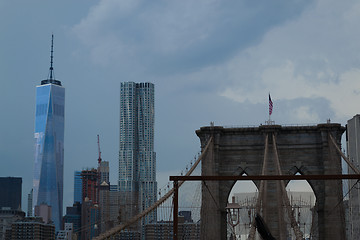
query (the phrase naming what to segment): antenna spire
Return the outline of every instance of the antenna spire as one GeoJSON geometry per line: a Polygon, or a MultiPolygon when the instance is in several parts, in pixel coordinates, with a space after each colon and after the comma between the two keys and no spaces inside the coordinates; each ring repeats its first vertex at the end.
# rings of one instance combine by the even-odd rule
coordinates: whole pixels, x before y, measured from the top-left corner
{"type": "Polygon", "coordinates": [[[48,78],[46,80],[42,80],[41,83],[41,85],[50,84],[54,84],[59,86],[63,86],[61,85],[61,81],[57,80],[55,80],[53,64],[53,50],[54,34],[52,34],[51,45],[50,65],[48,78]]]}
{"type": "Polygon", "coordinates": [[[51,48],[51,55],[50,59],[51,57],[50,66],[50,70],[49,68],[50,72],[50,76],[49,79],[52,80],[53,80],[53,74],[54,76],[53,71],[53,42],[54,36],[52,33],[51,48]]]}

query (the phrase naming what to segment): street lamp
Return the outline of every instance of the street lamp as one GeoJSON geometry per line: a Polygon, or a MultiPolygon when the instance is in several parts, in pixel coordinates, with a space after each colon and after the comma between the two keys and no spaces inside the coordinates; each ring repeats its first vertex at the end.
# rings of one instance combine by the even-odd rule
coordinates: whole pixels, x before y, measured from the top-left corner
{"type": "Polygon", "coordinates": [[[239,204],[235,202],[235,196],[232,197],[232,202],[227,204],[226,209],[228,218],[228,222],[232,228],[232,231],[235,235],[235,228],[240,222],[240,206],[239,204]]]}

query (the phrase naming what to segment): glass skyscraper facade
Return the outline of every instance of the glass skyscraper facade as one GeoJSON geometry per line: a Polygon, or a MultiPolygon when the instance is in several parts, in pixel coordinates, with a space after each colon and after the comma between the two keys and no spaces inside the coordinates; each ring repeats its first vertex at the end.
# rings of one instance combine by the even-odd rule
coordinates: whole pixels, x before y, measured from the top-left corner
{"type": "Polygon", "coordinates": [[[45,204],[51,206],[52,212],[52,219],[55,225],[56,231],[60,230],[61,226],[63,205],[63,182],[64,160],[64,117],[65,89],[62,87],[61,82],[53,78],[52,55],[52,47],[51,49],[51,58],[50,77],[46,80],[41,81],[41,85],[36,87],[36,97],[35,138],[35,159],[34,166],[33,189],[33,210],[36,205],[45,204]]]}
{"type": "MultiPolygon", "coordinates": [[[[126,82],[121,83],[120,94],[120,136],[119,159],[119,178],[118,187],[121,195],[124,196],[122,202],[126,207],[122,215],[122,220],[125,221],[153,204],[156,200],[157,185],[156,178],[156,155],[154,151],[154,84],[150,83],[143,83],[126,82]]],[[[142,225],[152,221],[156,221],[156,213],[151,213],[142,223],[142,225]]]]}
{"type": "Polygon", "coordinates": [[[77,202],[82,203],[82,184],[81,171],[75,171],[74,174],[74,205],[77,202]]]}
{"type": "Polygon", "coordinates": [[[55,224],[56,230],[60,229],[62,216],[63,200],[63,177],[64,155],[64,111],[65,89],[60,85],[49,83],[42,81],[42,85],[36,87],[36,99],[35,138],[35,162],[34,166],[33,193],[33,206],[39,205],[45,203],[52,207],[52,219],[55,224]]]}

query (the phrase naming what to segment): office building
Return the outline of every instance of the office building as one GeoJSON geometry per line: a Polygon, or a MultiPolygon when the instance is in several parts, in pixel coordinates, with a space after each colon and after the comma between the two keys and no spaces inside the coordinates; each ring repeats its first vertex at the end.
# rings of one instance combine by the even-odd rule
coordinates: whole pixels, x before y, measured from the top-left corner
{"type": "Polygon", "coordinates": [[[35,136],[35,158],[33,184],[33,207],[44,203],[52,207],[52,217],[57,231],[60,230],[62,217],[63,201],[63,180],[64,158],[64,113],[65,91],[59,80],[55,80],[53,69],[53,43],[51,49],[51,60],[50,71],[48,79],[42,80],[40,85],[36,87],[36,99],[35,136]]]}
{"type": "Polygon", "coordinates": [[[351,233],[350,231],[351,223],[350,221],[349,200],[347,199],[343,201],[344,205],[345,214],[345,218],[346,224],[345,222],[346,230],[346,239],[350,240],[351,238],[351,233]]]}
{"type": "Polygon", "coordinates": [[[109,201],[110,205],[109,208],[110,222],[115,226],[119,224],[121,220],[120,218],[121,206],[121,195],[119,191],[111,191],[110,189],[109,196],[109,201]]]}
{"type": "Polygon", "coordinates": [[[99,208],[98,204],[96,204],[91,200],[87,197],[86,196],[83,200],[81,214],[81,238],[82,240],[86,240],[91,239],[99,235],[99,217],[100,219],[99,212],[99,208]]]}
{"type": "Polygon", "coordinates": [[[109,162],[107,161],[101,161],[99,164],[98,168],[99,176],[100,177],[99,180],[99,184],[102,184],[103,182],[107,182],[105,183],[110,184],[109,177],[109,162]]]}
{"type": "MultiPolygon", "coordinates": [[[[353,180],[349,180],[349,185],[352,189],[349,193],[349,199],[348,203],[349,207],[349,221],[350,225],[349,227],[350,239],[360,239],[360,217],[359,219],[360,212],[360,185],[357,180],[353,180]]],[[[360,116],[359,114],[348,120],[347,125],[346,137],[347,141],[347,151],[349,160],[359,169],[360,163],[360,116]]],[[[349,174],[354,174],[355,172],[350,168],[348,168],[349,174]]]]}
{"type": "Polygon", "coordinates": [[[81,171],[75,171],[74,174],[74,203],[76,203],[77,202],[82,203],[82,184],[81,171]]]}
{"type": "MultiPolygon", "coordinates": [[[[123,82],[120,89],[120,135],[119,158],[119,176],[118,187],[122,197],[123,195],[122,203],[121,222],[125,222],[135,215],[153,204],[156,200],[157,185],[156,178],[156,155],[154,151],[154,84],[150,83],[145,83],[123,82]]],[[[142,226],[151,221],[156,221],[156,211],[146,216],[142,222],[142,226]]]]}
{"type": "Polygon", "coordinates": [[[0,209],[3,208],[17,209],[21,210],[21,206],[22,186],[22,178],[18,177],[0,177],[0,209]]]}
{"type": "Polygon", "coordinates": [[[29,217],[33,216],[32,206],[33,204],[33,189],[31,189],[30,193],[28,195],[28,202],[27,213],[27,217],[29,217]]]}
{"type": "Polygon", "coordinates": [[[25,217],[25,213],[22,211],[17,209],[13,209],[7,208],[3,207],[5,208],[0,209],[0,238],[1,240],[6,239],[11,239],[11,228],[13,223],[24,218],[25,217]]]}
{"type": "Polygon", "coordinates": [[[65,223],[64,226],[64,230],[59,231],[56,237],[56,240],[70,240],[75,239],[77,238],[73,238],[73,224],[71,223],[65,223]]]}
{"type": "Polygon", "coordinates": [[[47,224],[43,222],[41,217],[27,217],[23,219],[15,222],[12,225],[11,239],[13,240],[18,239],[33,239],[42,240],[55,239],[55,226],[52,224],[47,224]]]}
{"type": "MultiPolygon", "coordinates": [[[[173,239],[173,221],[157,221],[159,222],[150,223],[145,225],[145,238],[146,240],[169,239],[173,239]]],[[[178,239],[196,240],[200,238],[200,222],[194,223],[191,218],[190,221],[186,221],[184,216],[179,215],[178,220],[178,239]]],[[[190,213],[182,213],[187,215],[190,213]]]]}
{"type": "Polygon", "coordinates": [[[66,225],[67,223],[71,223],[73,227],[73,236],[74,234],[77,238],[74,239],[81,239],[81,213],[82,207],[80,203],[79,202],[75,202],[72,207],[67,207],[66,210],[66,214],[63,219],[65,229],[66,229],[66,225]]]}
{"type": "Polygon", "coordinates": [[[41,217],[44,223],[52,223],[52,219],[51,215],[52,213],[51,206],[50,206],[46,204],[39,204],[41,205],[37,205],[36,204],[34,213],[35,217],[41,217]]]}
{"type": "Polygon", "coordinates": [[[111,192],[116,191],[117,193],[118,189],[118,186],[116,185],[110,185],[110,190],[111,192]]]}
{"type": "Polygon", "coordinates": [[[82,186],[82,202],[84,202],[84,199],[87,198],[93,202],[94,203],[98,203],[98,181],[99,177],[98,172],[96,169],[91,169],[89,170],[84,170],[81,172],[82,186]]]}
{"type": "Polygon", "coordinates": [[[110,221],[110,186],[104,180],[99,187],[99,210],[100,218],[99,225],[100,233],[105,232],[105,231],[110,229],[113,225],[110,221]]]}

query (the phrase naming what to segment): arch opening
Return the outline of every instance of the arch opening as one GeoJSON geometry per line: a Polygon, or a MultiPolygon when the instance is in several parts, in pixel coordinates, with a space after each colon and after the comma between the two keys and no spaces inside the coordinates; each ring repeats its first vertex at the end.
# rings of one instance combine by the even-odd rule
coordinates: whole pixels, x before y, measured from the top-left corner
{"type": "MultiPolygon", "coordinates": [[[[251,224],[255,216],[255,210],[256,202],[258,194],[258,189],[253,181],[249,180],[250,181],[235,181],[228,196],[227,213],[227,239],[235,239],[246,240],[248,237],[251,228],[251,224]],[[239,210],[231,210],[237,208],[239,210]],[[231,215],[231,211],[233,211],[231,215]]],[[[246,177],[247,175],[244,171],[241,175],[246,177]]]]}
{"type": "MultiPolygon", "coordinates": [[[[256,214],[256,203],[258,195],[258,189],[255,183],[249,180],[250,181],[235,181],[233,184],[228,196],[228,206],[234,206],[233,203],[237,204],[239,209],[238,214],[239,215],[238,220],[234,219],[229,219],[229,210],[227,210],[227,227],[228,239],[239,239],[243,240],[247,239],[251,228],[251,224],[256,214]],[[231,220],[237,226],[230,224],[231,220]]],[[[315,208],[316,200],[315,192],[313,190],[310,183],[305,180],[297,180],[295,181],[290,181],[286,183],[286,189],[293,215],[303,235],[304,239],[315,239],[318,235],[317,230],[317,217],[315,208]]],[[[287,239],[295,239],[295,233],[291,226],[290,220],[287,214],[284,214],[285,221],[287,225],[287,239]]],[[[293,175],[301,175],[300,170],[293,175]]],[[[261,239],[257,233],[255,239],[261,239]]],[[[241,175],[247,176],[246,172],[241,175]]],[[[284,213],[286,210],[284,205],[284,213]]]]}
{"type": "MultiPolygon", "coordinates": [[[[292,180],[287,183],[286,187],[287,195],[289,199],[293,215],[300,229],[303,234],[304,239],[317,239],[318,236],[317,231],[317,216],[315,208],[316,204],[316,196],[314,191],[311,185],[312,184],[305,180],[292,180]]],[[[287,221],[287,225],[288,239],[295,239],[295,235],[293,230],[290,225],[290,221],[287,221]]],[[[293,175],[303,175],[299,171],[293,175]]]]}

